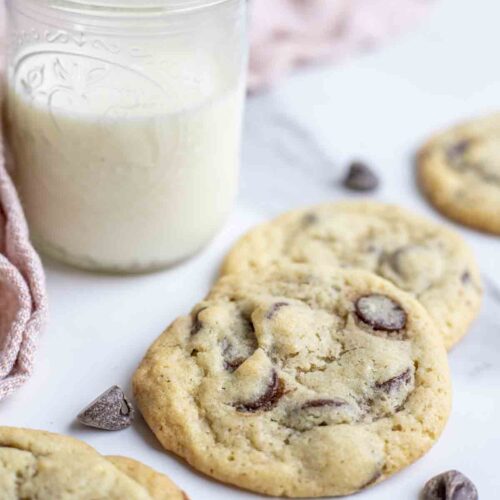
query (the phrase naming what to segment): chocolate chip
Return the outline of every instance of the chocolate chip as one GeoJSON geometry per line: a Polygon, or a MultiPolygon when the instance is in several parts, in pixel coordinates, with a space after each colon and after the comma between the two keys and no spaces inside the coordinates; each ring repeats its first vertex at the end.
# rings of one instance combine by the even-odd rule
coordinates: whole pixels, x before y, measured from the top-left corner
{"type": "Polygon", "coordinates": [[[399,303],[386,295],[378,294],[372,294],[361,297],[357,300],[355,305],[356,309],[356,313],[359,319],[370,326],[375,330],[379,330],[391,332],[400,330],[405,327],[407,319],[407,314],[399,303]]]}
{"type": "Polygon", "coordinates": [[[377,382],[375,385],[376,388],[381,390],[387,393],[390,393],[394,391],[399,389],[403,385],[407,385],[411,383],[412,379],[412,372],[410,368],[409,368],[402,373],[386,381],[382,382],[377,382]]]}
{"type": "Polygon", "coordinates": [[[358,409],[341,399],[335,398],[310,399],[297,407],[289,409],[284,418],[284,424],[288,427],[296,430],[302,432],[309,430],[315,427],[322,427],[358,421],[359,413],[358,409]]]}
{"type": "Polygon", "coordinates": [[[471,283],[471,275],[469,271],[464,271],[462,275],[461,276],[461,280],[464,285],[467,285],[471,283]]]}
{"type": "Polygon", "coordinates": [[[315,224],[319,221],[319,217],[314,213],[310,212],[312,213],[308,213],[303,216],[302,221],[303,226],[309,226],[315,224]]]}
{"type": "Polygon", "coordinates": [[[271,320],[278,311],[284,307],[290,305],[286,302],[276,302],[278,303],[273,304],[269,310],[266,315],[266,319],[271,320]]]}
{"type": "Polygon", "coordinates": [[[241,319],[243,326],[244,332],[247,334],[251,334],[255,333],[255,329],[251,316],[242,315],[241,319]]]}
{"type": "Polygon", "coordinates": [[[84,425],[100,429],[113,431],[123,429],[130,426],[134,417],[134,409],[130,402],[128,401],[123,392],[118,386],[113,386],[107,390],[80,412],[77,417],[78,421],[84,425]]]}
{"type": "Polygon", "coordinates": [[[206,307],[201,309],[200,309],[196,314],[193,319],[191,330],[191,335],[196,335],[203,328],[203,324],[199,318],[199,314],[203,311],[207,309],[206,307]]]}
{"type": "Polygon", "coordinates": [[[236,353],[233,345],[226,337],[222,342],[222,354],[224,361],[224,369],[230,372],[234,372],[246,359],[246,357],[241,356],[236,353]]]}
{"type": "Polygon", "coordinates": [[[301,406],[302,410],[313,408],[332,407],[338,408],[347,404],[345,401],[338,399],[317,399],[308,401],[301,406]]]}
{"type": "Polygon", "coordinates": [[[422,500],[478,500],[478,493],[475,486],[465,475],[455,470],[450,470],[434,477],[425,484],[422,495],[422,500]]]}
{"type": "Polygon", "coordinates": [[[450,162],[455,163],[462,161],[463,157],[467,150],[472,144],[472,140],[468,139],[464,139],[448,147],[446,151],[446,156],[450,162]]]}
{"type": "Polygon", "coordinates": [[[224,360],[224,367],[227,371],[232,372],[233,372],[238,369],[245,360],[245,358],[237,358],[229,360],[224,360]]]}
{"type": "Polygon", "coordinates": [[[346,188],[357,191],[371,191],[376,189],[379,184],[379,180],[375,173],[364,163],[357,161],[350,164],[348,172],[344,179],[343,184],[346,188]]]}
{"type": "Polygon", "coordinates": [[[245,402],[239,402],[234,405],[237,411],[246,412],[269,411],[275,406],[284,393],[284,385],[275,370],[273,370],[269,382],[263,395],[253,401],[245,402]]]}
{"type": "Polygon", "coordinates": [[[413,249],[416,248],[414,245],[406,245],[408,246],[401,247],[396,250],[387,256],[386,259],[390,266],[396,273],[400,275],[404,274],[404,270],[401,264],[401,259],[404,255],[404,254],[413,249]]]}

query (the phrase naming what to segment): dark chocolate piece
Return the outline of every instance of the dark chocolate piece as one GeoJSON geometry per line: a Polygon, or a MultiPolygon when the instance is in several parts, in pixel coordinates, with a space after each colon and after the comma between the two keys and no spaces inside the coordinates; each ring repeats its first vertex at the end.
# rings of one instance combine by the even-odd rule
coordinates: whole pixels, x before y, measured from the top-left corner
{"type": "Polygon", "coordinates": [[[259,411],[269,411],[275,406],[284,393],[284,385],[275,370],[273,369],[270,380],[263,395],[253,401],[245,402],[239,402],[234,405],[237,411],[244,412],[249,412],[251,413],[259,411]]]}
{"type": "Polygon", "coordinates": [[[461,162],[467,150],[470,146],[472,144],[472,140],[468,139],[464,139],[459,141],[456,143],[448,147],[446,151],[446,155],[449,161],[453,163],[461,162]]]}
{"type": "Polygon", "coordinates": [[[372,294],[361,297],[357,300],[355,305],[356,309],[356,313],[359,319],[370,326],[375,330],[391,332],[400,330],[405,327],[407,319],[407,314],[400,304],[393,299],[385,295],[379,294],[372,294]]]}
{"type": "Polygon", "coordinates": [[[308,213],[303,216],[302,223],[305,226],[309,226],[314,224],[318,222],[319,221],[319,217],[314,213],[310,212],[312,213],[308,213]]]}
{"type": "Polygon", "coordinates": [[[199,314],[203,311],[207,309],[206,307],[201,309],[196,313],[196,314],[193,319],[191,330],[191,335],[195,335],[203,328],[203,324],[199,318],[199,314]]]}
{"type": "Polygon", "coordinates": [[[278,302],[274,304],[273,304],[268,312],[267,311],[266,318],[266,319],[271,320],[274,316],[280,309],[289,305],[287,302],[278,302]]]}
{"type": "Polygon", "coordinates": [[[463,474],[455,470],[450,470],[434,477],[426,483],[422,493],[422,500],[478,500],[478,492],[474,484],[463,474]]]}
{"type": "Polygon", "coordinates": [[[314,408],[333,407],[337,408],[346,405],[345,401],[337,399],[317,399],[308,401],[301,406],[302,410],[314,408]]]}
{"type": "Polygon", "coordinates": [[[379,186],[379,180],[375,173],[364,163],[357,161],[350,164],[348,172],[344,179],[343,184],[346,188],[357,191],[373,191],[379,186]]]}
{"type": "Polygon", "coordinates": [[[125,429],[130,426],[134,418],[135,411],[131,403],[128,401],[123,392],[118,386],[113,386],[103,393],[78,414],[77,420],[84,425],[100,429],[113,431],[125,429]]]}
{"type": "Polygon", "coordinates": [[[376,388],[381,390],[387,393],[390,393],[398,389],[403,385],[407,385],[411,382],[412,378],[412,372],[410,368],[409,368],[402,373],[386,381],[382,382],[378,382],[375,384],[376,388]]]}

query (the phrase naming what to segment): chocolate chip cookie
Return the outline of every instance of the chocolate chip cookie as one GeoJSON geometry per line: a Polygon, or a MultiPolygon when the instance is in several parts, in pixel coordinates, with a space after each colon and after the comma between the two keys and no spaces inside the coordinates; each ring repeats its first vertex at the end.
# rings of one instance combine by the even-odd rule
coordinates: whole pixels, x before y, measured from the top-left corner
{"type": "Polygon", "coordinates": [[[425,453],[439,437],[450,411],[450,391],[446,352],[429,315],[416,300],[387,281],[365,271],[336,269],[331,266],[291,265],[222,277],[204,301],[197,305],[190,315],[177,319],[151,347],[134,376],[133,385],[137,403],[148,424],[164,447],[186,459],[193,467],[219,480],[264,494],[295,497],[310,497],[349,494],[384,480],[425,453]]]}
{"type": "Polygon", "coordinates": [[[280,264],[304,262],[365,269],[389,280],[401,289],[411,293],[422,303],[436,323],[447,348],[451,348],[466,332],[479,310],[482,295],[479,272],[471,251],[459,234],[398,207],[374,202],[344,202],[326,204],[290,212],[252,230],[238,242],[226,258],[223,268],[223,274],[259,269],[275,263],[280,264]]]}
{"type": "Polygon", "coordinates": [[[0,499],[5,500],[35,499],[40,500],[104,499],[129,500],[183,500],[187,498],[167,477],[134,460],[123,457],[105,457],[81,441],[68,437],[41,431],[7,427],[0,427],[0,499]]]}
{"type": "Polygon", "coordinates": [[[500,235],[500,113],[496,115],[480,118],[452,128],[435,136],[422,148],[418,157],[418,168],[420,185],[428,198],[441,213],[459,222],[484,231],[500,235]]]}

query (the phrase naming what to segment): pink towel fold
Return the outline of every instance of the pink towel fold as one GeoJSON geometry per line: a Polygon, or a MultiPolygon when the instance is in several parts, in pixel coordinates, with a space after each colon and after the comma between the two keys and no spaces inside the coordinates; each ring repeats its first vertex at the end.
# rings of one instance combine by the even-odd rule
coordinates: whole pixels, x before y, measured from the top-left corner
{"type": "MultiPolygon", "coordinates": [[[[25,382],[32,372],[36,343],[46,317],[47,306],[44,275],[40,260],[30,243],[27,226],[17,194],[5,167],[5,152],[2,137],[2,131],[0,126],[0,401],[25,382]]],[[[2,74],[3,62],[2,24],[4,11],[0,2],[0,79],[2,74]]]]}
{"type": "Polygon", "coordinates": [[[319,61],[336,61],[351,53],[371,48],[385,39],[402,31],[425,14],[434,0],[251,0],[251,49],[249,79],[249,90],[255,90],[272,85],[293,68],[301,65],[319,61]]]}

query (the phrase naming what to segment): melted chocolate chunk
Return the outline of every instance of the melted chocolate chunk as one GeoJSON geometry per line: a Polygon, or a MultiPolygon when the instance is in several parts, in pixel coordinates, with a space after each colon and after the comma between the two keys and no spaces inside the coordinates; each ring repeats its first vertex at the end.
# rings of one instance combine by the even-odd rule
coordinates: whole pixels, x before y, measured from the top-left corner
{"type": "Polygon", "coordinates": [[[230,372],[234,372],[247,358],[251,356],[258,346],[257,339],[255,335],[255,329],[251,319],[251,315],[242,312],[235,326],[234,332],[236,337],[234,342],[227,337],[222,340],[221,346],[224,368],[230,372]]]}
{"type": "Polygon", "coordinates": [[[376,189],[379,184],[379,180],[375,173],[364,163],[360,162],[354,162],[350,164],[348,172],[343,182],[343,184],[346,188],[357,191],[371,191],[376,189]]]}
{"type": "Polygon", "coordinates": [[[304,410],[314,408],[332,407],[337,408],[343,406],[347,404],[345,401],[337,399],[317,399],[308,401],[301,406],[301,409],[304,410]]]}
{"type": "Polygon", "coordinates": [[[379,294],[372,294],[361,297],[357,300],[355,305],[356,309],[356,313],[359,319],[376,330],[391,332],[400,330],[405,327],[407,320],[407,314],[400,304],[393,299],[385,295],[379,294]]]}
{"type": "Polygon", "coordinates": [[[79,422],[87,426],[110,431],[122,430],[130,426],[134,418],[134,409],[131,403],[128,401],[123,392],[118,386],[113,386],[93,401],[78,414],[77,418],[79,422]]]}
{"type": "Polygon", "coordinates": [[[403,247],[399,248],[392,253],[386,257],[387,261],[392,269],[398,274],[400,275],[404,274],[404,270],[401,265],[401,257],[407,252],[416,247],[412,245],[408,245],[403,247]]]}
{"type": "Polygon", "coordinates": [[[286,302],[276,302],[278,303],[273,304],[270,309],[267,313],[266,315],[266,319],[271,320],[278,311],[284,307],[290,305],[286,302]]]}
{"type": "Polygon", "coordinates": [[[203,324],[199,318],[199,314],[207,308],[203,308],[198,311],[193,319],[192,324],[191,331],[191,335],[195,335],[203,328],[203,324]]]}
{"type": "Polygon", "coordinates": [[[402,373],[384,382],[377,382],[375,385],[376,388],[381,390],[387,393],[390,393],[394,391],[399,389],[403,385],[408,385],[412,380],[412,372],[410,368],[409,368],[402,373]]]}
{"type": "Polygon", "coordinates": [[[242,321],[244,328],[244,332],[247,334],[251,334],[255,333],[255,329],[254,325],[250,316],[246,316],[242,315],[242,321]]]}
{"type": "Polygon", "coordinates": [[[319,217],[314,213],[311,212],[304,215],[302,219],[302,224],[307,227],[308,226],[315,224],[319,221],[319,217]]]}
{"type": "Polygon", "coordinates": [[[239,356],[234,353],[234,347],[226,337],[222,342],[222,354],[224,359],[223,364],[224,362],[224,367],[228,372],[233,372],[244,362],[246,358],[242,356],[239,356]]]}
{"type": "Polygon", "coordinates": [[[243,402],[239,402],[234,405],[237,411],[244,412],[249,412],[251,413],[259,411],[269,411],[275,406],[284,393],[284,384],[274,369],[273,369],[270,380],[263,395],[253,401],[243,402]]]}
{"type": "Polygon", "coordinates": [[[449,161],[453,163],[458,163],[462,161],[464,156],[468,149],[471,145],[473,141],[470,139],[464,139],[448,147],[446,151],[446,155],[449,161]]]}
{"type": "Polygon", "coordinates": [[[428,481],[425,486],[422,493],[422,500],[478,500],[478,492],[474,484],[463,474],[455,470],[451,470],[436,476],[428,481]]]}
{"type": "Polygon", "coordinates": [[[469,271],[464,271],[462,275],[461,276],[461,280],[464,285],[467,285],[471,283],[471,275],[469,271]]]}
{"type": "MultiPolygon", "coordinates": [[[[500,176],[497,172],[492,172],[488,165],[480,161],[474,161],[466,157],[466,154],[470,147],[474,144],[475,140],[471,138],[460,141],[450,146],[446,150],[446,155],[448,160],[453,168],[460,171],[469,170],[481,178],[484,182],[494,184],[500,184],[500,176]]],[[[457,195],[465,196],[458,191],[457,191],[457,195]]]]}
{"type": "Polygon", "coordinates": [[[233,372],[238,369],[245,360],[245,358],[234,358],[236,359],[228,360],[224,360],[224,367],[227,371],[232,372],[233,372]]]}

